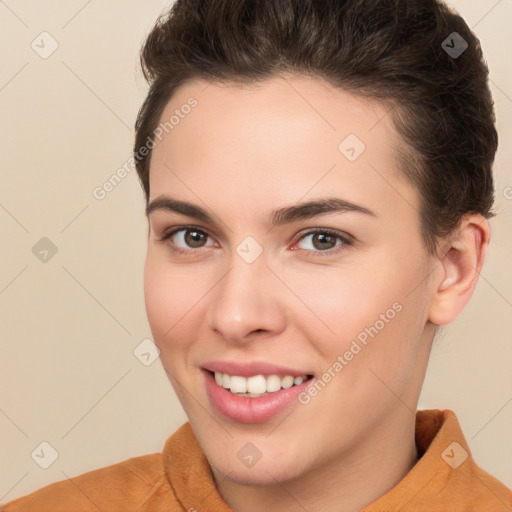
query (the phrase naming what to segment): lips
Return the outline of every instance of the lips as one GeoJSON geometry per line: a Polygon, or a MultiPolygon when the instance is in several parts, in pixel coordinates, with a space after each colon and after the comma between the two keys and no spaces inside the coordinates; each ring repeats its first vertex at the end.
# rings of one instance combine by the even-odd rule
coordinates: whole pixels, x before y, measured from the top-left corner
{"type": "Polygon", "coordinates": [[[298,406],[298,395],[304,391],[313,381],[311,372],[264,362],[257,362],[241,363],[222,361],[214,361],[204,364],[202,368],[207,395],[214,410],[225,418],[238,423],[261,423],[269,420],[293,406],[298,406]],[[311,377],[299,384],[285,389],[255,396],[250,396],[233,393],[215,381],[215,373],[220,373],[248,378],[258,376],[268,377],[273,375],[297,377],[306,376],[311,377]]]}

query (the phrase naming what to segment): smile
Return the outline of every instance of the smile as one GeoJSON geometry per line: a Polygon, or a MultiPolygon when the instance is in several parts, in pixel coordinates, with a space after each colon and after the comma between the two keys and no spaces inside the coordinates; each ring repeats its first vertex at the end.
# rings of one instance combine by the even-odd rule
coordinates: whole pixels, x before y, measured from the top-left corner
{"type": "Polygon", "coordinates": [[[203,368],[204,381],[207,395],[212,409],[226,419],[239,423],[252,424],[265,422],[282,413],[294,405],[298,406],[298,397],[313,381],[313,376],[309,375],[297,376],[272,374],[247,376],[231,375],[216,371],[210,371],[203,368]]]}

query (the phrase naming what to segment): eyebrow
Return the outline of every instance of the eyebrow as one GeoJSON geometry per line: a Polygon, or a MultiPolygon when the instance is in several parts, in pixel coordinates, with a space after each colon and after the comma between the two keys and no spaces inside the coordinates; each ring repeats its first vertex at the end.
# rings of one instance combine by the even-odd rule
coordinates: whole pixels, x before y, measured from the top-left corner
{"type": "MultiPolygon", "coordinates": [[[[340,198],[332,197],[327,197],[321,199],[288,206],[275,210],[268,217],[268,224],[273,227],[332,213],[357,212],[374,217],[378,217],[376,213],[365,207],[352,203],[340,198]]],[[[146,208],[146,216],[149,216],[153,212],[158,210],[178,213],[206,223],[213,224],[218,223],[216,217],[200,207],[191,203],[177,200],[168,196],[160,196],[149,203],[146,208]]]]}

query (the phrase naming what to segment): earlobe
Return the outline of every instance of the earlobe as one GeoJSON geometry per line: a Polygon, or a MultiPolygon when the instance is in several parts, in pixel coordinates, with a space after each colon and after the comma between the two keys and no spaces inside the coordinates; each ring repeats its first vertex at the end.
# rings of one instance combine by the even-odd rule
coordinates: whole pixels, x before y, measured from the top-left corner
{"type": "Polygon", "coordinates": [[[441,268],[437,278],[433,282],[434,288],[429,311],[429,321],[435,325],[445,325],[451,323],[460,313],[469,301],[475,289],[484,260],[490,236],[490,229],[488,221],[480,215],[471,215],[463,220],[456,233],[446,243],[447,248],[439,258],[438,264],[441,268]]]}

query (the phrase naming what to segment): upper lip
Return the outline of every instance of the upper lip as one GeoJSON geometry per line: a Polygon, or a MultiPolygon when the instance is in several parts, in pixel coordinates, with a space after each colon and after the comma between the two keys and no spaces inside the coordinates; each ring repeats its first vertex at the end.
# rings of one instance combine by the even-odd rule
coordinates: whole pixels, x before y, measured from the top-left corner
{"type": "Polygon", "coordinates": [[[245,362],[225,361],[215,360],[203,364],[202,368],[212,372],[226,373],[232,376],[238,376],[249,377],[257,375],[263,375],[267,376],[272,375],[284,376],[289,375],[295,377],[307,375],[313,375],[309,372],[290,368],[281,365],[277,365],[269,362],[255,362],[257,361],[245,362]]]}

